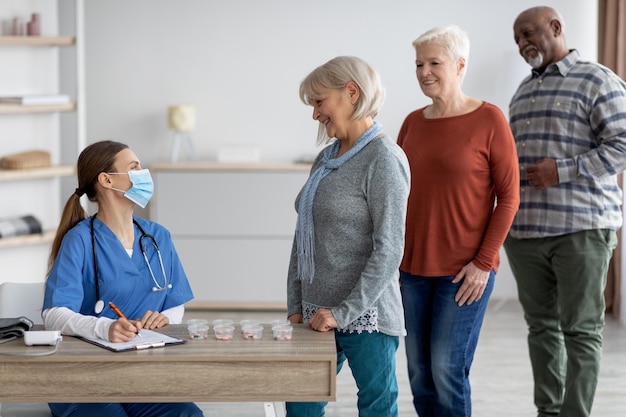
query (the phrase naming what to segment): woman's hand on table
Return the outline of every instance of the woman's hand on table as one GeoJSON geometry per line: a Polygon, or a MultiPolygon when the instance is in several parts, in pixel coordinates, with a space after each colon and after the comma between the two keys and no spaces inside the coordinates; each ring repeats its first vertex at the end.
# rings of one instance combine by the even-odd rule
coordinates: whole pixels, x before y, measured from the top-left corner
{"type": "Polygon", "coordinates": [[[319,309],[311,319],[309,323],[311,328],[318,331],[323,332],[329,331],[333,329],[338,328],[339,326],[334,317],[331,311],[327,309],[319,309]]]}

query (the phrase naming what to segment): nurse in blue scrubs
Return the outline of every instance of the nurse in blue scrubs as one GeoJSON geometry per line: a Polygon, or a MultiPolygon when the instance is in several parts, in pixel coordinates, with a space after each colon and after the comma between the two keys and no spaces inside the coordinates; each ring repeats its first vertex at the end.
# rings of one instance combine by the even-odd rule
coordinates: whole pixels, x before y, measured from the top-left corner
{"type": "MultiPolygon", "coordinates": [[[[114,342],[124,342],[135,338],[141,329],[155,329],[171,324],[181,323],[184,313],[184,304],[193,298],[192,291],[168,230],[159,224],[132,216],[135,204],[144,208],[152,196],[153,185],[149,170],[142,169],[139,159],[127,145],[112,141],[101,141],[88,146],[80,154],[77,164],[78,187],[66,203],[51,251],[42,315],[46,330],[60,330],[62,334],[100,338],[114,342]],[[80,203],[80,197],[84,194],[97,205],[97,213],[88,217],[80,203]],[[128,318],[119,318],[109,306],[109,302],[114,303],[128,318]]],[[[130,417],[137,416],[194,417],[203,415],[202,411],[193,403],[49,403],[50,408],[54,417],[84,416],[89,417],[130,417]]]]}

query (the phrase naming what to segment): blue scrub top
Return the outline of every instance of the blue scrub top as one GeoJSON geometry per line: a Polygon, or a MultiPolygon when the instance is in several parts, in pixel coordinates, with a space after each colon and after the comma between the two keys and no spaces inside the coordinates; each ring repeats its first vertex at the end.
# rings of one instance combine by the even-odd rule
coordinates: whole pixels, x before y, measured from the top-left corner
{"type": "MultiPolygon", "coordinates": [[[[160,250],[168,282],[173,287],[162,291],[153,291],[154,283],[140,248],[141,231],[135,226],[135,239],[131,258],[113,232],[102,222],[96,218],[94,224],[98,264],[100,297],[105,303],[105,309],[98,316],[94,310],[96,301],[94,266],[90,225],[91,217],[80,222],[67,232],[62,241],[58,255],[47,279],[43,306],[44,310],[51,307],[65,307],[82,314],[117,319],[117,315],[109,308],[108,303],[112,302],[130,319],[141,319],[147,310],[162,311],[185,303],[193,298],[192,291],[168,230],[156,223],[140,218],[135,219],[147,234],[154,236],[160,250]]],[[[160,286],[164,286],[164,280],[156,249],[150,238],[143,237],[143,243],[154,275],[160,286]]]]}

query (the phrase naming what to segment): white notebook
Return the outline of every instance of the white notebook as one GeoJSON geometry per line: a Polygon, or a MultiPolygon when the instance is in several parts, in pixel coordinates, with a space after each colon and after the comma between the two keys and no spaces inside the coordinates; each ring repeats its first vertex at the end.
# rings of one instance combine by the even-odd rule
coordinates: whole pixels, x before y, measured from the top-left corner
{"type": "Polygon", "coordinates": [[[115,352],[119,352],[164,347],[169,345],[173,345],[186,343],[186,341],[181,339],[176,338],[154,331],[142,329],[139,336],[127,342],[111,342],[100,338],[80,337],[78,338],[93,344],[115,352]]]}

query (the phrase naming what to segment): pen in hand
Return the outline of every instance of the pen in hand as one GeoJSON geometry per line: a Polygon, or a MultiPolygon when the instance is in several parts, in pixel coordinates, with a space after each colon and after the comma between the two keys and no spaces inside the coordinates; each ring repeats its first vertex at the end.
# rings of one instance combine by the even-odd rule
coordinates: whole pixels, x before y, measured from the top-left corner
{"type": "MultiPolygon", "coordinates": [[[[127,319],[125,320],[129,321],[125,315],[119,309],[113,302],[109,302],[109,306],[119,317],[120,318],[127,319]]],[[[135,332],[137,336],[142,337],[138,329],[136,332],[135,332]]]]}

